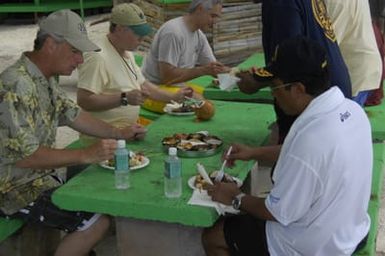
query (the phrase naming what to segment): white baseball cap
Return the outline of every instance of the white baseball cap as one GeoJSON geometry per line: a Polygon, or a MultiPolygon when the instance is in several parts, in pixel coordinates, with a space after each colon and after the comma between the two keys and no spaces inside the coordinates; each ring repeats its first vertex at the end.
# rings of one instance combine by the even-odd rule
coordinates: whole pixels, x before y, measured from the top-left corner
{"type": "Polygon", "coordinates": [[[39,23],[39,27],[41,31],[56,36],[60,37],[64,39],[70,44],[81,52],[98,51],[101,49],[88,38],[87,31],[83,21],[78,14],[68,9],[57,11],[52,13],[45,18],[42,19],[39,23]]]}

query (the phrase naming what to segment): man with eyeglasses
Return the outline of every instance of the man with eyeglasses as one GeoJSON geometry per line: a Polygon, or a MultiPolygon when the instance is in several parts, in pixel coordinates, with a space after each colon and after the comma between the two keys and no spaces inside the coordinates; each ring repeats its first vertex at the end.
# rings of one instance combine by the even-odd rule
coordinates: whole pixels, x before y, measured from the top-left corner
{"type": "Polygon", "coordinates": [[[155,85],[148,81],[144,78],[140,69],[136,63],[132,51],[136,49],[142,41],[145,36],[149,35],[152,31],[146,20],[144,13],[138,6],[132,3],[124,3],[115,6],[111,11],[110,26],[110,32],[100,41],[101,52],[86,54],[84,63],[79,68],[79,76],[77,98],[78,104],[84,109],[90,112],[95,117],[105,121],[117,127],[125,127],[133,125],[138,121],[140,106],[147,97],[164,102],[183,100],[185,96],[192,96],[192,89],[188,87],[184,87],[175,93],[171,93],[161,90],[155,85]]]}
{"type": "Polygon", "coordinates": [[[244,194],[235,184],[219,183],[207,187],[208,193],[214,201],[233,206],[244,213],[222,218],[211,228],[206,229],[203,234],[203,244],[207,255],[277,255],[350,255],[363,245],[370,226],[370,218],[366,211],[370,197],[372,161],[371,127],[366,114],[358,104],[346,98],[337,86],[330,86],[329,65],[325,50],[315,41],[299,36],[284,41],[277,46],[275,55],[267,67],[255,70],[254,79],[259,81],[263,86],[269,86],[277,103],[286,114],[298,115],[282,146],[274,146],[254,148],[246,145],[233,144],[232,152],[227,158],[230,162],[236,160],[269,160],[277,163],[273,177],[274,185],[266,199],[244,194]]]}
{"type": "Polygon", "coordinates": [[[83,22],[79,15],[69,10],[62,10],[53,13],[39,22],[39,28],[35,41],[33,51],[23,53],[18,61],[1,73],[0,78],[0,211],[1,217],[22,219],[27,222],[61,230],[67,232],[55,252],[56,256],[75,255],[87,255],[90,251],[103,237],[109,226],[108,216],[78,211],[67,211],[59,208],[51,202],[51,196],[55,189],[63,184],[54,169],[78,164],[92,164],[112,158],[117,145],[116,139],[127,139],[142,138],[146,130],[140,126],[118,129],[83,112],[72,100],[68,99],[58,85],[58,76],[71,74],[83,60],[83,52],[100,50],[97,46],[88,39],[87,32],[83,22]],[[54,145],[58,126],[67,125],[78,131],[104,139],[88,147],[74,150],[66,149],[56,149],[54,145]]]}

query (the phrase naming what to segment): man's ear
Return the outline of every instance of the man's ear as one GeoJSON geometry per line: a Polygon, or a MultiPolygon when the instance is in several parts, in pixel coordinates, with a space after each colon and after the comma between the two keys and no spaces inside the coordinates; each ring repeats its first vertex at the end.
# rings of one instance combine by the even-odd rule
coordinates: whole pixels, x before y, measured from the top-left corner
{"type": "Polygon", "coordinates": [[[306,89],[304,85],[300,82],[296,82],[294,85],[293,87],[292,85],[292,90],[293,90],[297,93],[306,94],[306,89]]]}
{"type": "Polygon", "coordinates": [[[50,53],[54,52],[56,49],[58,45],[54,39],[52,37],[48,36],[45,41],[42,48],[46,50],[50,53]]]}
{"type": "Polygon", "coordinates": [[[196,7],[196,11],[200,12],[204,11],[204,8],[202,3],[201,3],[196,7]]]}

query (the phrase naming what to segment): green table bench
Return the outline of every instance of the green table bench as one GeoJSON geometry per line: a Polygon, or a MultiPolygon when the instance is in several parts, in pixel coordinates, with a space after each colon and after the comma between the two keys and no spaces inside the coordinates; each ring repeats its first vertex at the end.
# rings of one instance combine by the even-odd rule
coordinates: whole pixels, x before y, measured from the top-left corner
{"type": "Polygon", "coordinates": [[[353,255],[357,256],[361,255],[370,256],[376,256],[376,241],[378,229],[379,216],[379,212],[381,201],[381,196],[384,177],[385,159],[385,144],[381,143],[373,143],[374,156],[374,160],[372,180],[371,198],[369,204],[368,212],[370,216],[371,220],[371,225],[369,234],[367,242],[365,246],[358,252],[353,255]]]}

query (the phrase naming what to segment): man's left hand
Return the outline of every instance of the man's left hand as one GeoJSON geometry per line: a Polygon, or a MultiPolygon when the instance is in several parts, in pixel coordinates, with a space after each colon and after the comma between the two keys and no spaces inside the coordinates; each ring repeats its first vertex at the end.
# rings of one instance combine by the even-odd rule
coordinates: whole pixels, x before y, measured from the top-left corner
{"type": "Polygon", "coordinates": [[[231,183],[219,182],[212,185],[205,185],[204,187],[207,191],[208,195],[210,195],[213,201],[216,201],[227,205],[231,205],[232,201],[236,195],[240,194],[241,192],[236,183],[231,183]]]}

